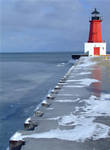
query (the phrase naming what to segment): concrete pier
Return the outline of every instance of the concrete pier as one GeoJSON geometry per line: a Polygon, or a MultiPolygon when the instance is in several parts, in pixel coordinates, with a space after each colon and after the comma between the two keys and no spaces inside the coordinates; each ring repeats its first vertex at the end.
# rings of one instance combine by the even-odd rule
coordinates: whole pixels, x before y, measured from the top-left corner
{"type": "Polygon", "coordinates": [[[79,59],[81,57],[87,57],[89,55],[87,54],[73,54],[72,57],[74,59],[79,59]]]}
{"type": "Polygon", "coordinates": [[[32,117],[28,118],[24,124],[26,128],[24,131],[19,131],[14,134],[10,139],[10,150],[14,150],[18,149],[25,150],[110,150],[110,58],[106,59],[103,57],[81,57],[69,70],[66,74],[49,94],[42,102],[40,106],[36,109],[32,117]]]}

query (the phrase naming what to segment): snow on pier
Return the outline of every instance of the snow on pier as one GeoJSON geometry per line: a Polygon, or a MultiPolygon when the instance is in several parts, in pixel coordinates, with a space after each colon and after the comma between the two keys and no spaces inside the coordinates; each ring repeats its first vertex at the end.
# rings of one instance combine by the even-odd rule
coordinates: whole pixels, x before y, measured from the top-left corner
{"type": "Polygon", "coordinates": [[[110,88],[110,65],[109,61],[105,60],[104,57],[83,57],[78,60],[75,65],[71,67],[64,77],[60,81],[58,85],[54,88],[42,103],[41,106],[37,109],[33,116],[24,123],[29,123],[35,125],[31,122],[36,122],[38,126],[35,126],[34,130],[30,130],[18,131],[10,138],[10,150],[14,150],[15,146],[22,150],[71,150],[109,150],[110,148],[110,88]]]}

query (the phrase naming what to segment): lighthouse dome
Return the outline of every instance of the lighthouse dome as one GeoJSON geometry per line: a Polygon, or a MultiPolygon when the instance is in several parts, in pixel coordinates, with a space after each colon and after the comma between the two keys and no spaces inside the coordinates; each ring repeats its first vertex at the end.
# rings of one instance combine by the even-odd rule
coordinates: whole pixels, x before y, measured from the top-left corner
{"type": "Polygon", "coordinates": [[[92,16],[91,20],[101,20],[102,22],[102,18],[100,17],[100,13],[101,12],[97,11],[96,7],[92,13],[91,12],[92,16]]]}

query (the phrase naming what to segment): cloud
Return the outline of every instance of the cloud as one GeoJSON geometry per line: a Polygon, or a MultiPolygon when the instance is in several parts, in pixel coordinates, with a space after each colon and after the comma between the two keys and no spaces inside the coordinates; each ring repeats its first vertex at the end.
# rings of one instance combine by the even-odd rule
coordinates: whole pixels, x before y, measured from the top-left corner
{"type": "Polygon", "coordinates": [[[59,51],[59,50],[63,51],[76,50],[76,47],[78,50],[82,50],[81,43],[82,45],[84,41],[87,41],[88,35],[88,27],[89,29],[88,19],[91,8],[94,7],[95,3],[98,4],[98,2],[94,2],[90,0],[82,1],[84,0],[28,0],[6,0],[4,1],[2,0],[2,22],[0,25],[2,25],[2,51],[11,51],[9,50],[16,51],[22,50],[27,51],[42,51],[45,49],[46,51],[50,50],[50,51],[54,50],[59,51]]]}

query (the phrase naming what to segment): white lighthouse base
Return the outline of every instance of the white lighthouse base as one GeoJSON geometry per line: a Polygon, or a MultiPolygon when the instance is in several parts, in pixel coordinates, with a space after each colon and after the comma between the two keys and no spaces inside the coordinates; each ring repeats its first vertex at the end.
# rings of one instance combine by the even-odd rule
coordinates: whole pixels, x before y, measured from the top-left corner
{"type": "Polygon", "coordinates": [[[84,52],[87,53],[88,51],[89,56],[99,56],[106,55],[106,43],[85,43],[84,48],[84,52]]]}

